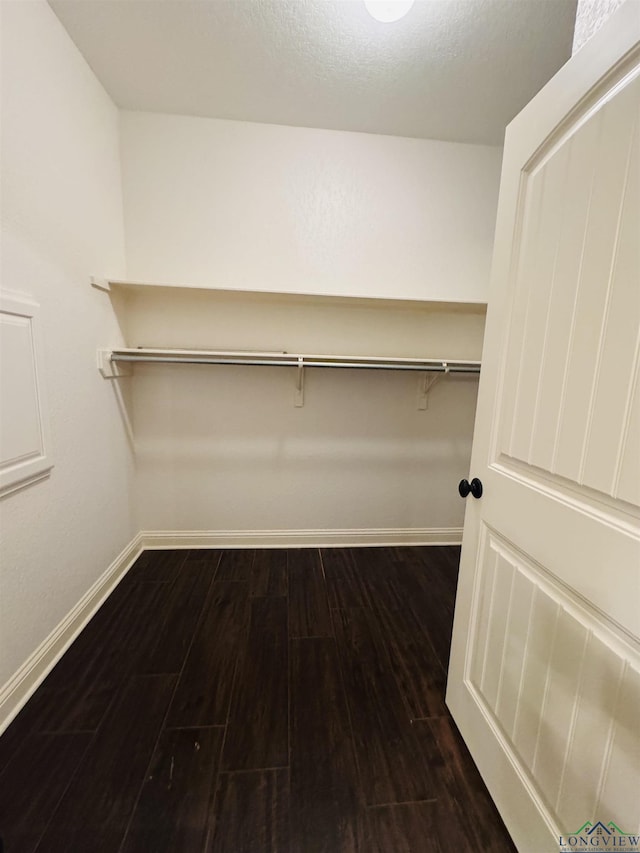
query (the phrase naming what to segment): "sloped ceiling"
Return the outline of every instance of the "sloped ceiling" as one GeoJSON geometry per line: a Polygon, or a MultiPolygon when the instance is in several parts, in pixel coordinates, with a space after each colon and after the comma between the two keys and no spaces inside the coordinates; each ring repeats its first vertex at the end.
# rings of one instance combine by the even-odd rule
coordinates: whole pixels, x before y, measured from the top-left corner
{"type": "Polygon", "coordinates": [[[577,0],[418,0],[405,18],[393,24],[380,24],[369,15],[361,0],[49,0],[51,6],[115,102],[127,109],[501,145],[505,126],[570,56],[577,0]]]}

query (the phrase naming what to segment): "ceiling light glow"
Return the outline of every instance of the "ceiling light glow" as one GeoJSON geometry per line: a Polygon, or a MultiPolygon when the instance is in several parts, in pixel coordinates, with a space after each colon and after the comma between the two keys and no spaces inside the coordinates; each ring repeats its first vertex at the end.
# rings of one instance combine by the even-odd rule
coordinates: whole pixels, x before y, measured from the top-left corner
{"type": "Polygon", "coordinates": [[[385,23],[395,22],[405,16],[414,4],[414,0],[364,0],[364,4],[371,16],[378,21],[385,23]]]}

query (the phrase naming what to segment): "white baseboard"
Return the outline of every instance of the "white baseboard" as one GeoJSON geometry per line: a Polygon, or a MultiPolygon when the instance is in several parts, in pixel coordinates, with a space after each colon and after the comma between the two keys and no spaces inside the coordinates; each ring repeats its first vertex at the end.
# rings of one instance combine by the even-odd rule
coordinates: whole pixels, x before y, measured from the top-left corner
{"type": "Polygon", "coordinates": [[[90,619],[117,585],[142,550],[142,536],[138,533],[87,592],[35,651],[30,656],[13,676],[0,690],[0,734],[4,731],[86,625],[90,619]]]}
{"type": "Polygon", "coordinates": [[[296,530],[196,531],[140,531],[142,547],[151,549],[172,548],[266,548],[309,547],[397,546],[418,545],[459,545],[462,540],[462,528],[396,528],[392,529],[296,530]]]}

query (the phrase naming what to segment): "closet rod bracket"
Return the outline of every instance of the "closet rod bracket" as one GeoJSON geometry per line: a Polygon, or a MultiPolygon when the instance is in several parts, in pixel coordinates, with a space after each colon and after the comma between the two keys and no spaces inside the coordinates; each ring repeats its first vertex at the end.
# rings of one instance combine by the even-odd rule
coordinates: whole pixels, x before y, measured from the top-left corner
{"type": "Polygon", "coordinates": [[[112,349],[98,349],[97,354],[97,363],[98,369],[103,378],[108,379],[115,379],[132,375],[132,365],[125,363],[112,360],[112,349]]]}
{"type": "MultiPolygon", "coordinates": [[[[417,409],[423,411],[428,409],[428,402],[429,394],[438,381],[439,382],[444,373],[431,374],[427,372],[425,372],[419,376],[418,387],[417,409]]],[[[445,372],[449,372],[445,368],[445,372]]]]}
{"type": "Polygon", "coordinates": [[[294,406],[299,408],[304,406],[304,361],[303,357],[298,357],[297,375],[296,382],[296,386],[294,398],[294,406]]]}

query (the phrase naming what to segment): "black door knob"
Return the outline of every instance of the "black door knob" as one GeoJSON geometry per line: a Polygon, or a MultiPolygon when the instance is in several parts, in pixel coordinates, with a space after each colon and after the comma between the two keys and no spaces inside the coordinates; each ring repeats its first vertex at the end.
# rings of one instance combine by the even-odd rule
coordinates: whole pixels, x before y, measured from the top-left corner
{"type": "Polygon", "coordinates": [[[473,478],[470,483],[465,479],[461,480],[458,487],[458,490],[461,497],[466,498],[470,492],[474,498],[479,499],[483,493],[483,487],[481,481],[477,478],[473,478]]]}

